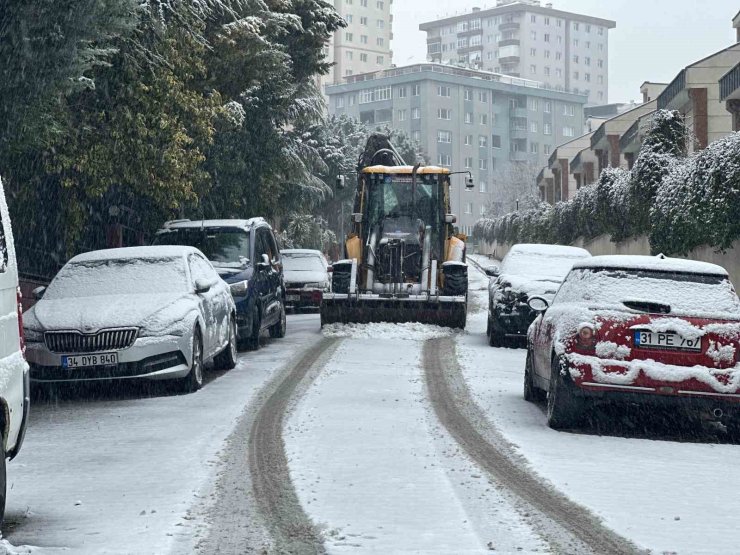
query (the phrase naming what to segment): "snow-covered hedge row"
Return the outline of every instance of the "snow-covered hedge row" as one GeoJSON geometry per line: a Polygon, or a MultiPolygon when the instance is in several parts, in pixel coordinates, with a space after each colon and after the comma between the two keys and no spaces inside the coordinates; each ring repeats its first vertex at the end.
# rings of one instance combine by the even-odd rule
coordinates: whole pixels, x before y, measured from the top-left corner
{"type": "Polygon", "coordinates": [[[608,233],[614,242],[648,233],[653,251],[669,254],[685,254],[694,248],[705,244],[724,250],[740,237],[740,132],[712,143],[707,149],[688,157],[685,153],[686,130],[676,111],[658,111],[655,116],[632,171],[615,168],[605,168],[596,183],[580,189],[572,200],[551,205],[544,203],[537,208],[508,214],[498,219],[481,219],[476,223],[474,235],[483,240],[509,243],[530,242],[569,244],[581,237],[587,240],[608,233]]]}

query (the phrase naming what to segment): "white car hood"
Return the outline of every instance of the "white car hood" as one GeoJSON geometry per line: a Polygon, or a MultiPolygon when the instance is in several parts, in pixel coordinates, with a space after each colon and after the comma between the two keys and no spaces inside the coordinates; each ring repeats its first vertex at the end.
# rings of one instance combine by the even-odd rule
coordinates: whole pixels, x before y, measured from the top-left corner
{"type": "Polygon", "coordinates": [[[128,327],[146,328],[152,325],[159,328],[163,324],[177,321],[195,308],[195,303],[187,293],[175,293],[132,295],[118,295],[57,299],[52,300],[42,299],[34,306],[28,325],[38,324],[39,331],[60,330],[79,330],[87,333],[107,328],[128,327]]]}
{"type": "Polygon", "coordinates": [[[316,271],[306,271],[284,270],[284,280],[287,286],[294,283],[304,284],[302,283],[314,283],[325,284],[328,280],[328,275],[326,272],[316,271]]]}

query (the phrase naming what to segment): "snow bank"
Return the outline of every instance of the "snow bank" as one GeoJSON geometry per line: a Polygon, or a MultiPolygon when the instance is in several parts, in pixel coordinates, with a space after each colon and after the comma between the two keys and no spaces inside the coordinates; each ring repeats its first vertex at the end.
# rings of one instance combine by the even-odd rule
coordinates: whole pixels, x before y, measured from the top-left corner
{"type": "Polygon", "coordinates": [[[41,548],[32,546],[14,546],[5,539],[0,539],[0,555],[26,555],[34,553],[42,553],[43,551],[41,548]]]}
{"type": "Polygon", "coordinates": [[[344,337],[356,339],[392,339],[414,341],[419,341],[450,336],[455,332],[451,329],[438,326],[411,322],[398,324],[384,323],[354,324],[331,324],[323,327],[322,332],[325,337],[344,337]]]}
{"type": "Polygon", "coordinates": [[[610,359],[623,360],[630,357],[631,353],[631,349],[624,345],[619,345],[613,342],[604,341],[597,343],[595,350],[597,357],[605,359],[610,359]]]}

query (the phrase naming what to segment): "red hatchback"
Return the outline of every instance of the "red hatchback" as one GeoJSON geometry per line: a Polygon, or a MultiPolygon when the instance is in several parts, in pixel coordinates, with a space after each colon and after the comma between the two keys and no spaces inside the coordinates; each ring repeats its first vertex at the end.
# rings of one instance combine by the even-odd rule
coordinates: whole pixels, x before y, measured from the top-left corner
{"type": "Polygon", "coordinates": [[[603,256],[585,260],[576,264],[566,278],[550,306],[543,298],[530,298],[530,306],[540,314],[529,329],[524,396],[529,402],[547,398],[547,425],[556,429],[577,425],[589,401],[600,400],[628,403],[681,406],[711,411],[727,425],[730,433],[740,432],[740,301],[724,268],[711,264],[662,257],[624,256],[603,256]]]}

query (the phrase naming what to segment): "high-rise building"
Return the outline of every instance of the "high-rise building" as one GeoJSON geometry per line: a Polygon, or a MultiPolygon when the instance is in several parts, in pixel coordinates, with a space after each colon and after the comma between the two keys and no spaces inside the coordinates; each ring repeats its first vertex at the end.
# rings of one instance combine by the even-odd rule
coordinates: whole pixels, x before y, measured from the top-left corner
{"type": "Polygon", "coordinates": [[[323,77],[322,84],[324,86],[341,82],[344,77],[390,68],[392,59],[391,41],[393,37],[392,29],[393,17],[391,11],[393,0],[333,0],[336,11],[344,18],[348,26],[335,32],[327,47],[327,61],[334,64],[329,74],[323,77]]]}
{"type": "Polygon", "coordinates": [[[535,81],[427,62],[374,73],[346,77],[343,83],[327,87],[330,113],[348,116],[366,123],[370,128],[387,127],[403,131],[419,144],[429,163],[472,174],[476,183],[475,192],[465,191],[463,174],[453,177],[452,207],[458,216],[458,224],[463,232],[471,233],[475,222],[490,209],[506,200],[506,194],[519,175],[534,186],[536,174],[557,146],[582,134],[585,96],[549,89],[535,81]]]}
{"type": "Polygon", "coordinates": [[[589,104],[604,104],[608,102],[608,32],[617,25],[614,21],[554,9],[550,3],[543,5],[537,0],[499,0],[497,7],[488,9],[473,8],[472,12],[421,24],[419,28],[427,33],[428,61],[455,64],[540,81],[553,89],[588,95],[589,104]]]}

